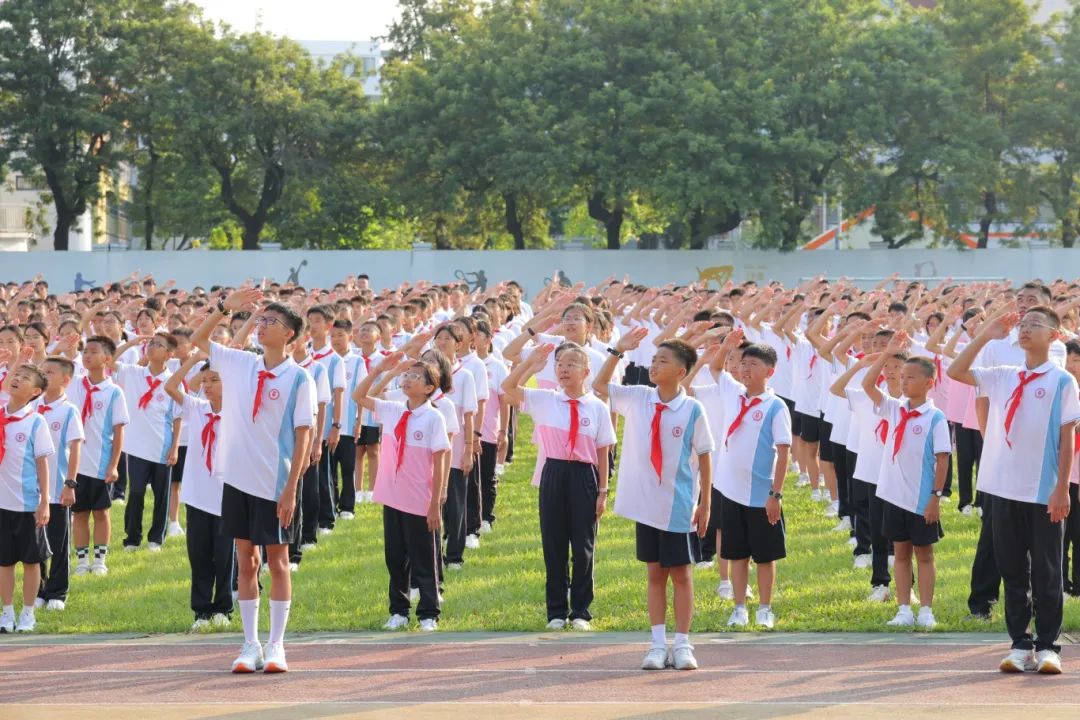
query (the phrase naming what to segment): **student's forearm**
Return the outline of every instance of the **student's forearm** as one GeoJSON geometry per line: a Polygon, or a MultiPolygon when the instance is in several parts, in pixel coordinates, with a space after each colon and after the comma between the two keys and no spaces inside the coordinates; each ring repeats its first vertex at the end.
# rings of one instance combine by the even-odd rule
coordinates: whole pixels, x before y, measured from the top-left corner
{"type": "Polygon", "coordinates": [[[989,339],[986,335],[979,333],[952,362],[947,371],[948,376],[954,380],[969,385],[975,385],[975,381],[971,373],[971,367],[982,348],[988,343],[989,339]]]}
{"type": "Polygon", "coordinates": [[[77,471],[81,457],[82,440],[75,440],[70,443],[70,448],[68,458],[68,477],[63,478],[66,480],[72,480],[76,479],[77,471]]]}
{"type": "Polygon", "coordinates": [[[608,396],[608,386],[610,383],[616,367],[619,361],[618,357],[609,354],[593,382],[593,389],[595,394],[602,399],[606,400],[608,396]]]}
{"type": "Polygon", "coordinates": [[[773,480],[771,488],[775,493],[782,493],[789,460],[790,445],[777,445],[777,457],[773,480]]]}
{"type": "Polygon", "coordinates": [[[834,395],[842,398],[846,398],[846,390],[855,374],[858,372],[859,366],[855,363],[836,379],[830,388],[830,392],[834,395]]]}
{"type": "Polygon", "coordinates": [[[40,502],[46,505],[51,502],[49,490],[50,488],[50,476],[47,455],[36,459],[36,466],[40,498],[40,502]]]}
{"type": "Polygon", "coordinates": [[[1057,485],[1057,489],[1068,488],[1074,459],[1075,441],[1075,426],[1071,424],[1060,427],[1058,480],[1057,485]]]}
{"type": "Polygon", "coordinates": [[[934,491],[939,492],[944,490],[947,479],[949,457],[949,453],[939,453],[936,457],[934,491]]]}
{"type": "Polygon", "coordinates": [[[431,496],[432,498],[432,507],[438,507],[441,503],[441,499],[443,490],[444,476],[443,469],[446,457],[450,453],[446,449],[433,454],[433,467],[431,496]]]}
{"type": "Polygon", "coordinates": [[[871,365],[862,381],[862,388],[869,398],[875,407],[881,403],[883,396],[877,386],[877,379],[882,373],[884,366],[890,355],[887,353],[882,353],[880,357],[871,365]]]}
{"type": "Polygon", "coordinates": [[[334,390],[334,407],[332,420],[333,424],[340,425],[342,420],[343,406],[344,388],[339,388],[334,390]]]}
{"type": "Polygon", "coordinates": [[[215,303],[214,307],[193,334],[191,340],[192,345],[202,351],[208,353],[210,352],[210,337],[213,331],[225,316],[218,310],[215,303]]]}
{"type": "Polygon", "coordinates": [[[609,446],[597,447],[598,490],[604,492],[608,492],[608,483],[610,475],[609,468],[609,446]]]}
{"type": "Polygon", "coordinates": [[[308,426],[294,428],[294,447],[291,459],[290,469],[283,495],[294,493],[298,484],[301,470],[305,465],[305,459],[309,450],[312,428],[308,426]]]}
{"type": "Polygon", "coordinates": [[[712,472],[711,453],[703,453],[698,455],[699,475],[699,505],[711,505],[712,472]]]}
{"type": "Polygon", "coordinates": [[[117,468],[123,450],[126,426],[122,425],[116,425],[114,429],[113,445],[108,468],[117,468]]]}

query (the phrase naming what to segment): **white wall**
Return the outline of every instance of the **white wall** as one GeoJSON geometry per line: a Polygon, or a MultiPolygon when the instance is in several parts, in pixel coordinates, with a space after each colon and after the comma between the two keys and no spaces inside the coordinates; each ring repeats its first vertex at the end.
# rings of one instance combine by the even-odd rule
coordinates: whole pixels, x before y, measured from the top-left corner
{"type": "Polygon", "coordinates": [[[898,271],[903,277],[1006,278],[1021,282],[1037,276],[1045,280],[1080,275],[1080,249],[992,250],[900,250],[832,252],[800,251],[789,253],[746,251],[408,251],[111,252],[3,253],[0,257],[0,281],[28,279],[41,272],[56,292],[73,290],[77,272],[87,282],[98,285],[127,276],[132,271],[152,272],[160,282],[173,277],[181,287],[238,284],[248,278],[288,281],[291,270],[300,266],[299,281],[304,286],[328,286],[350,274],[369,273],[375,288],[395,286],[405,280],[443,282],[464,278],[473,281],[481,270],[491,286],[502,280],[516,279],[533,292],[559,268],[570,281],[592,285],[613,274],[620,278],[628,273],[634,281],[647,284],[686,283],[699,280],[699,270],[717,269],[722,280],[728,272],[733,280],[779,280],[790,286],[805,277],[824,274],[830,277],[881,278],[898,271]]]}

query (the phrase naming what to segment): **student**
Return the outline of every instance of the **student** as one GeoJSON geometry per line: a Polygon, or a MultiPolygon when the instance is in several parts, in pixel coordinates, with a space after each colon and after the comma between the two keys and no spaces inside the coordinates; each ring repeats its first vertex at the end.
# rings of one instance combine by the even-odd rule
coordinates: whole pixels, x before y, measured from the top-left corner
{"type": "MultiPolygon", "coordinates": [[[[178,448],[177,461],[171,470],[171,489],[169,505],[169,522],[167,534],[170,537],[180,537],[184,535],[184,528],[179,524],[180,492],[186,459],[188,440],[187,428],[182,428],[178,448]]],[[[175,373],[186,361],[192,354],[191,340],[192,330],[187,327],[179,327],[170,331],[177,344],[173,356],[168,365],[169,373],[175,373]]],[[[191,370],[188,375],[182,378],[182,384],[187,392],[187,384],[192,381],[199,371],[197,367],[191,370]]],[[[184,318],[182,322],[188,322],[191,318],[184,318]]]]}
{"type": "MultiPolygon", "coordinates": [[[[298,536],[290,545],[290,571],[298,570],[304,553],[316,549],[319,535],[325,535],[318,526],[323,492],[319,490],[324,479],[321,473],[324,443],[312,441],[310,449],[307,468],[301,477],[300,486],[300,506],[297,511],[298,536]]],[[[302,336],[296,341],[291,343],[292,359],[311,376],[315,386],[313,414],[315,419],[314,436],[321,439],[322,429],[326,426],[329,406],[332,398],[327,366],[314,360],[310,354],[306,338],[302,336]]]]}
{"type": "Polygon", "coordinates": [[[496,470],[505,455],[507,447],[507,436],[510,417],[510,406],[502,401],[503,397],[502,385],[509,373],[506,364],[492,352],[491,326],[485,321],[476,321],[475,345],[477,357],[484,363],[489,391],[481,427],[479,460],[481,491],[481,512],[482,520],[479,531],[483,535],[492,532],[496,517],[495,510],[499,479],[496,470]]]}
{"type": "Polygon", "coordinates": [[[110,508],[112,503],[109,488],[120,478],[119,465],[129,419],[124,391],[106,375],[117,349],[112,340],[104,336],[93,336],[87,339],[82,355],[86,375],[69,387],[69,399],[79,409],[85,437],[79,460],[73,515],[72,532],[76,553],[75,575],[84,575],[91,572],[97,575],[108,574],[106,559],[111,532],[110,508]],[[91,512],[94,520],[94,556],[92,566],[89,559],[90,530],[89,525],[91,512]]]}
{"type": "Polygon", "coordinates": [[[354,398],[360,406],[373,412],[373,416],[386,430],[374,493],[374,501],[383,504],[384,554],[390,580],[388,589],[390,617],[383,629],[395,630],[407,627],[410,608],[410,579],[420,590],[417,616],[421,631],[435,631],[440,613],[438,544],[441,513],[443,459],[450,447],[443,416],[429,402],[439,387],[439,372],[434,365],[419,361],[401,376],[401,390],[407,398],[405,402],[379,400],[367,395],[375,378],[395,366],[404,355],[397,352],[384,358],[361,382],[354,392],[354,398]]]}
{"type": "Polygon", "coordinates": [[[329,341],[329,336],[334,318],[333,308],[325,305],[316,305],[307,311],[308,328],[310,335],[309,351],[313,362],[320,364],[326,371],[331,397],[327,407],[325,423],[320,426],[317,438],[321,444],[318,465],[318,502],[317,508],[318,535],[328,535],[335,528],[337,495],[336,480],[331,477],[331,457],[335,452],[339,442],[342,426],[343,396],[345,389],[344,362],[341,355],[335,352],[329,341]]]}
{"type": "MultiPolygon", "coordinates": [[[[356,442],[355,487],[358,502],[370,502],[372,498],[372,490],[364,491],[365,464],[367,467],[368,488],[373,488],[378,468],[378,457],[380,453],[381,428],[373,419],[370,411],[361,411],[360,427],[356,442]]],[[[380,329],[378,323],[369,319],[359,326],[357,334],[359,356],[363,361],[365,375],[370,373],[373,367],[384,357],[388,355],[389,351],[380,350],[377,346],[380,338],[380,329]]]]}
{"type": "Polygon", "coordinates": [[[39,399],[37,411],[43,418],[49,431],[55,452],[48,457],[50,480],[50,517],[46,532],[49,545],[53,552],[47,570],[42,566],[42,583],[35,606],[53,610],[64,610],[69,589],[69,570],[71,507],[75,501],[76,476],[84,436],[78,408],[67,399],[66,390],[74,375],[74,364],[66,358],[52,356],[43,363],[42,370],[47,382],[45,393],[39,399]]]}
{"type": "Polygon", "coordinates": [[[41,371],[32,365],[20,365],[10,369],[6,384],[7,402],[0,410],[0,606],[0,633],[33,631],[36,624],[34,607],[41,580],[41,566],[51,555],[46,535],[50,512],[50,480],[48,458],[54,450],[45,419],[33,409],[32,402],[44,392],[47,382],[41,371]],[[15,582],[15,566],[18,562],[23,565],[23,606],[17,625],[13,605],[15,582]]]}
{"type": "Polygon", "coordinates": [[[300,339],[304,320],[286,305],[271,303],[258,314],[258,341],[264,352],[262,356],[221,346],[208,341],[213,328],[231,313],[240,310],[254,310],[264,294],[260,289],[248,288],[233,292],[218,303],[192,337],[193,346],[206,353],[222,381],[222,413],[216,462],[220,462],[224,484],[222,498],[222,532],[235,540],[238,560],[238,596],[245,641],[231,671],[246,674],[261,669],[271,673],[288,671],[283,640],[290,608],[291,590],[288,547],[296,535],[295,511],[300,480],[314,437],[313,380],[286,353],[287,345],[300,339]],[[258,629],[260,546],[265,546],[271,577],[269,642],[260,647],[258,629]]]}
{"type": "MultiPolygon", "coordinates": [[[[776,367],[776,352],[765,344],[752,344],[742,350],[738,380],[724,370],[716,383],[692,387],[691,393],[704,403],[709,399],[721,405],[723,435],[714,437],[717,459],[712,478],[713,503],[719,500],[721,517],[719,550],[722,560],[729,561],[735,606],[727,625],[734,627],[743,627],[750,623],[745,601],[750,557],[757,567],[759,605],[755,618],[756,624],[771,629],[776,624],[771,605],[775,580],[775,562],[786,557],[785,533],[781,502],[791,443],[791,423],[786,403],[766,386],[776,367]]],[[[742,330],[732,330],[722,343],[709,349],[694,367],[699,368],[717,359],[721,361],[742,341],[742,330]]]]}
{"type": "Polygon", "coordinates": [[[165,540],[171,494],[171,472],[178,459],[181,425],[178,408],[162,387],[172,374],[166,369],[176,347],[176,340],[168,333],[159,333],[151,337],[140,336],[118,349],[116,353],[122,357],[127,348],[142,342],[144,364],[114,363],[114,379],[125,395],[131,426],[125,438],[124,450],[127,456],[129,486],[128,503],[125,509],[125,535],[123,546],[126,551],[133,551],[141,545],[144,502],[147,488],[151,489],[154,500],[151,525],[147,535],[149,551],[159,552],[165,540]]]}
{"type": "Polygon", "coordinates": [[[485,364],[474,351],[474,341],[475,321],[470,317],[460,317],[453,321],[453,326],[458,330],[461,337],[457,348],[458,362],[464,370],[469,372],[472,376],[477,403],[472,444],[474,458],[471,472],[467,473],[466,514],[466,547],[472,549],[480,548],[479,536],[482,523],[482,507],[480,469],[479,467],[482,431],[482,425],[490,392],[485,364]]]}
{"type": "Polygon", "coordinates": [[[608,449],[616,441],[608,407],[587,389],[585,383],[589,373],[588,356],[578,345],[568,342],[556,348],[548,343],[535,350],[511,372],[501,387],[508,401],[533,417],[538,436],[544,447],[545,464],[542,470],[539,497],[540,530],[546,570],[547,629],[560,630],[569,622],[574,630],[591,630],[590,606],[593,599],[593,564],[597,525],[604,511],[608,494],[608,449]],[[544,367],[553,349],[560,391],[522,387],[530,377],[544,367]],[[572,556],[570,587],[567,582],[568,545],[572,556]]]}
{"type": "Polygon", "coordinates": [[[1004,673],[1033,670],[1050,675],[1062,672],[1057,640],[1061,630],[1064,603],[1062,581],[1063,521],[1071,508],[1068,490],[1074,447],[1074,426],[1080,415],[1077,380],[1050,358],[1051,345],[1059,339],[1060,320],[1055,310],[1037,305],[1021,316],[1013,311],[984,322],[977,335],[954,360],[947,373],[956,381],[975,386],[988,407],[979,485],[981,493],[992,496],[991,506],[994,558],[1004,581],[1006,625],[1012,640],[1012,649],[999,666],[1004,673]],[[993,340],[1008,338],[1013,329],[1026,358],[1023,366],[971,367],[979,352],[993,340]],[[1034,614],[1035,638],[1027,631],[1034,614]]]}
{"type": "MultiPolygon", "coordinates": [[[[1080,596],[1080,493],[1080,460],[1076,456],[1080,451],[1080,442],[1076,442],[1074,433],[1074,457],[1069,488],[1070,510],[1066,520],[1063,549],[1063,569],[1064,593],[1074,597],[1080,596]]],[[[1073,339],[1066,343],[1067,354],[1066,369],[1074,378],[1080,381],[1080,341],[1073,339]]]]}
{"type": "Polygon", "coordinates": [[[649,332],[644,328],[637,328],[621,337],[594,381],[593,388],[600,399],[610,398],[611,409],[625,418],[624,440],[619,472],[619,485],[614,512],[636,522],[637,560],[647,563],[649,616],[652,627],[652,646],[642,663],[642,669],[660,670],[670,662],[678,669],[696,669],[697,663],[688,637],[693,611],[693,565],[700,560],[699,538],[707,531],[710,509],[712,436],[701,403],[684,393],[680,384],[696,363],[697,353],[683,341],[667,341],[658,347],[649,368],[649,379],[655,386],[616,386],[610,382],[621,355],[639,345],[649,332]],[[676,629],[673,649],[669,652],[665,637],[666,587],[670,576],[674,590],[676,629]],[[698,462],[696,470],[691,463],[692,457],[698,462]]]}
{"type": "Polygon", "coordinates": [[[344,374],[344,390],[341,400],[340,435],[335,450],[331,453],[329,474],[334,487],[334,494],[337,499],[337,517],[343,520],[350,520],[355,517],[356,493],[356,458],[357,452],[356,437],[359,417],[358,407],[352,397],[356,387],[367,373],[362,357],[351,350],[352,321],[339,319],[334,321],[330,334],[331,347],[341,360],[344,374]],[[339,474],[341,484],[339,490],[337,484],[339,474]]]}
{"type": "Polygon", "coordinates": [[[187,527],[186,540],[191,576],[190,602],[195,618],[192,631],[212,625],[220,627],[229,626],[233,609],[232,589],[235,560],[234,542],[221,531],[221,508],[223,485],[221,463],[217,462],[219,429],[222,411],[222,386],[220,376],[206,361],[203,353],[192,353],[165,384],[165,390],[177,405],[195,451],[185,465],[180,498],[186,506],[187,527]],[[202,398],[185,390],[184,380],[197,367],[202,398]]]}
{"type": "Polygon", "coordinates": [[[932,546],[944,535],[940,523],[940,503],[947,477],[951,440],[946,417],[927,396],[936,378],[936,367],[931,359],[924,357],[909,357],[901,370],[900,391],[904,400],[884,394],[878,389],[876,380],[891,357],[903,351],[909,342],[906,333],[902,331],[893,336],[884,354],[879,354],[862,379],[862,389],[874,407],[876,415],[887,422],[887,436],[875,494],[882,502],[882,526],[885,537],[893,542],[894,551],[898,609],[894,618],[886,624],[893,626],[910,626],[914,624],[930,630],[937,624],[932,611],[936,573],[932,546]],[[911,609],[912,553],[917,559],[920,609],[916,619],[911,609]]]}

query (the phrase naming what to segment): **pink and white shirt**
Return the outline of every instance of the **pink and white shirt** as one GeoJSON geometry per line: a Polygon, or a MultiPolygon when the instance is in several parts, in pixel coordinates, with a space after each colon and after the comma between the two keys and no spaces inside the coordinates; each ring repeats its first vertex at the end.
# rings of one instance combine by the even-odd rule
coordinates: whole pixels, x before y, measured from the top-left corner
{"type": "Polygon", "coordinates": [[[398,440],[395,431],[399,421],[408,409],[406,403],[375,399],[374,418],[383,428],[378,471],[374,490],[373,501],[412,515],[427,516],[432,497],[434,463],[433,454],[450,449],[444,417],[427,401],[412,411],[407,420],[404,435],[405,446],[400,467],[398,467],[398,440]]]}

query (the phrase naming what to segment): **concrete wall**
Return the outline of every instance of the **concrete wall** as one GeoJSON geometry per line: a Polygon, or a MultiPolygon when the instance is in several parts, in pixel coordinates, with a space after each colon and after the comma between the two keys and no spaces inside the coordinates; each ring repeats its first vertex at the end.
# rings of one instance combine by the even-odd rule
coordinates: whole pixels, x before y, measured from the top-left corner
{"type": "Polygon", "coordinates": [[[160,282],[173,277],[181,287],[218,284],[236,285],[248,278],[287,281],[297,269],[299,283],[308,286],[328,286],[350,274],[368,273],[375,288],[394,286],[405,280],[443,282],[464,278],[475,286],[515,278],[532,293],[559,269],[569,281],[594,284],[613,274],[646,284],[689,283],[704,276],[718,280],[779,280],[790,286],[801,279],[819,274],[867,279],[865,284],[898,271],[903,277],[1007,278],[1018,282],[1037,277],[1047,280],[1080,275],[1080,249],[973,250],[875,250],[836,252],[800,251],[785,254],[754,251],[409,251],[114,252],[0,253],[0,281],[28,279],[41,272],[58,293],[126,277],[131,271],[152,272],[160,282]]]}

